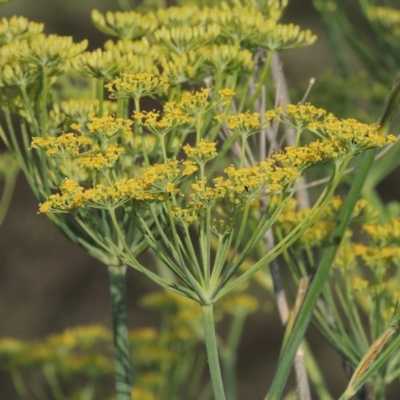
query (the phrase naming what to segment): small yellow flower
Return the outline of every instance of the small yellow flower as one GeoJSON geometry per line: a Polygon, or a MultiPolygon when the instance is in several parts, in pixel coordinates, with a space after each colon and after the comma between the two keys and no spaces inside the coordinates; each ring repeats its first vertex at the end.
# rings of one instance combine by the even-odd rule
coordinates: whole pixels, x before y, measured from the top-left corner
{"type": "Polygon", "coordinates": [[[143,97],[165,92],[170,85],[164,77],[155,75],[150,73],[139,73],[135,74],[127,73],[122,73],[120,78],[114,80],[105,86],[111,93],[110,98],[128,98],[130,97],[138,99],[143,97]]]}

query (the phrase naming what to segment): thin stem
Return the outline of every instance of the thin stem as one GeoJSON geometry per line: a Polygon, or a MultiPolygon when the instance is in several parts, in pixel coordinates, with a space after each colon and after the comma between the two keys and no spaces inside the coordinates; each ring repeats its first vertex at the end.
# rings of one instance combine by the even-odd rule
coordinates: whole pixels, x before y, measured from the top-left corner
{"type": "MultiPolygon", "coordinates": [[[[134,131],[135,135],[140,135],[141,140],[141,144],[143,152],[144,159],[145,161],[145,166],[148,167],[150,166],[149,158],[147,153],[146,146],[143,134],[143,130],[138,120],[135,120],[134,127],[134,131]]],[[[140,99],[136,97],[134,99],[135,109],[135,113],[140,113],[140,99]]]]}
{"type": "Polygon", "coordinates": [[[20,399],[21,400],[28,400],[28,394],[22,377],[20,372],[14,368],[11,369],[10,373],[14,387],[15,388],[20,399]]]}
{"type": "Polygon", "coordinates": [[[41,99],[40,120],[40,127],[42,132],[45,132],[47,124],[48,124],[47,105],[48,83],[47,85],[48,76],[47,71],[45,67],[43,67],[42,72],[42,78],[41,99]]]}
{"type": "Polygon", "coordinates": [[[98,117],[102,117],[104,112],[104,78],[97,78],[96,81],[97,90],[96,91],[97,97],[99,101],[99,106],[98,117]]]}
{"type": "Polygon", "coordinates": [[[130,355],[128,333],[128,329],[126,303],[126,290],[125,286],[126,266],[108,266],[110,282],[110,290],[112,306],[114,357],[115,374],[116,396],[116,400],[131,400],[131,385],[132,381],[130,355]]]}
{"type": "Polygon", "coordinates": [[[213,311],[213,307],[212,303],[207,305],[202,305],[202,311],[204,331],[209,366],[215,400],[225,400],[225,396],[219,361],[217,343],[216,339],[214,321],[213,311]]]}
{"type": "Polygon", "coordinates": [[[6,178],[5,184],[3,192],[0,197],[0,226],[1,226],[6,214],[11,201],[12,196],[14,189],[16,180],[16,176],[14,176],[6,178]]]}
{"type": "Polygon", "coordinates": [[[67,398],[66,397],[63,392],[58,381],[54,368],[51,366],[46,366],[43,368],[43,372],[49,385],[51,389],[52,394],[56,400],[64,400],[67,398]]]}
{"type": "Polygon", "coordinates": [[[261,92],[261,90],[266,78],[271,64],[272,56],[274,52],[271,49],[268,53],[261,75],[255,91],[250,101],[248,109],[252,110],[254,106],[254,105],[258,98],[261,92]]]}

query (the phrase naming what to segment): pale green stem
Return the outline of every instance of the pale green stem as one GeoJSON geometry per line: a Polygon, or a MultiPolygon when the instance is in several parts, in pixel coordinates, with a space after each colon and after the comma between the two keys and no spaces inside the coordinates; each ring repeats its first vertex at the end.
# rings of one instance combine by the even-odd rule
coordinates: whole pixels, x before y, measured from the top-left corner
{"type": "Polygon", "coordinates": [[[202,129],[201,127],[202,117],[198,116],[197,118],[196,125],[196,145],[197,147],[199,143],[201,138],[202,129]]]}
{"type": "Polygon", "coordinates": [[[302,131],[301,127],[296,129],[296,133],[295,146],[293,146],[297,148],[299,145],[301,135],[302,131]]]}
{"type": "Polygon", "coordinates": [[[263,84],[264,84],[269,71],[270,65],[272,60],[272,56],[274,52],[270,50],[269,49],[268,54],[260,77],[255,91],[251,99],[248,107],[250,111],[253,109],[255,103],[260,95],[263,84]]]}
{"type": "Polygon", "coordinates": [[[131,358],[129,346],[128,329],[126,302],[126,289],[125,285],[126,265],[121,266],[108,266],[110,281],[110,290],[112,305],[114,356],[116,395],[116,400],[131,400],[132,373],[131,370],[131,358]]]}
{"type": "Polygon", "coordinates": [[[97,98],[99,101],[99,106],[98,117],[102,118],[104,111],[104,78],[98,78],[96,79],[97,91],[96,89],[97,98]]]}
{"type": "Polygon", "coordinates": [[[65,400],[66,398],[60,386],[53,366],[46,366],[43,368],[43,372],[50,387],[53,395],[56,400],[65,400]]]}
{"type": "Polygon", "coordinates": [[[10,372],[14,387],[17,393],[20,400],[28,400],[28,394],[23,380],[19,371],[13,368],[12,368],[10,372]]]}
{"type": "Polygon", "coordinates": [[[245,158],[246,154],[246,147],[247,137],[243,135],[241,137],[242,144],[241,149],[240,169],[244,167],[245,158]]]}
{"type": "Polygon", "coordinates": [[[200,226],[200,245],[201,257],[203,265],[203,275],[205,283],[206,283],[207,291],[209,290],[211,273],[210,266],[210,237],[211,233],[210,231],[210,227],[211,211],[209,206],[206,210],[206,215],[201,217],[200,226]]]}
{"type": "Polygon", "coordinates": [[[242,313],[233,316],[232,324],[231,325],[229,335],[227,341],[227,355],[223,358],[222,363],[223,368],[224,382],[226,390],[226,395],[227,399],[232,400],[237,400],[236,385],[237,381],[236,377],[237,361],[237,355],[240,339],[243,329],[244,323],[246,319],[246,315],[242,313]]]}
{"type": "Polygon", "coordinates": [[[161,136],[159,137],[160,141],[162,150],[163,160],[165,165],[167,165],[167,153],[165,143],[165,136],[161,136]]]}
{"type": "Polygon", "coordinates": [[[212,303],[207,305],[202,305],[202,311],[204,332],[207,352],[209,366],[215,400],[226,400],[224,390],[221,372],[218,355],[217,341],[216,339],[214,319],[213,311],[213,307],[212,303]]]}
{"type": "Polygon", "coordinates": [[[12,196],[14,189],[16,180],[16,176],[11,176],[13,177],[7,177],[5,180],[5,184],[4,189],[1,195],[0,202],[0,226],[1,226],[6,214],[12,198],[12,196]]]}
{"type": "Polygon", "coordinates": [[[47,100],[48,88],[47,81],[48,77],[47,75],[47,71],[45,67],[43,67],[42,70],[42,79],[41,98],[41,102],[40,107],[41,105],[40,116],[40,125],[42,133],[45,132],[48,123],[47,106],[47,100]]]}
{"type": "MultiPolygon", "coordinates": [[[[138,120],[135,120],[134,125],[134,129],[135,135],[139,135],[141,139],[141,144],[143,152],[145,162],[145,166],[149,168],[150,164],[147,152],[144,138],[143,134],[143,130],[141,126],[140,125],[138,120]]],[[[140,99],[136,97],[134,99],[135,108],[135,112],[139,113],[140,111],[140,99]]]]}

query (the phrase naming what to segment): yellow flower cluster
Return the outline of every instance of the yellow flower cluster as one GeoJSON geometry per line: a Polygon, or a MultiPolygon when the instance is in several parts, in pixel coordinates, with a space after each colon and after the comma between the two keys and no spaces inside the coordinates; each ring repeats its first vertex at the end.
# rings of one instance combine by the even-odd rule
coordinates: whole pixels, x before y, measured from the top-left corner
{"type": "Polygon", "coordinates": [[[106,51],[117,51],[123,54],[130,54],[132,53],[138,56],[145,56],[154,51],[154,47],[152,47],[146,37],[143,37],[139,40],[122,39],[115,42],[109,40],[104,43],[104,47],[106,51]]]}
{"type": "Polygon", "coordinates": [[[192,26],[198,25],[201,21],[201,13],[200,8],[193,4],[193,5],[184,6],[178,7],[161,8],[157,9],[157,17],[160,22],[167,27],[178,27],[187,25],[192,26]]]}
{"type": "MultiPolygon", "coordinates": [[[[133,122],[133,120],[114,117],[114,116],[107,115],[102,117],[91,117],[89,122],[86,125],[89,130],[89,135],[95,137],[102,142],[118,138],[122,135],[129,137],[133,134],[131,129],[133,122]]],[[[80,130],[81,126],[78,124],[73,124],[72,128],[80,130]]],[[[85,132],[80,132],[83,134],[85,132]]]]}
{"type": "Polygon", "coordinates": [[[91,17],[94,24],[99,30],[110,36],[115,36],[121,39],[134,39],[153,32],[157,27],[158,23],[156,18],[153,13],[143,14],[137,13],[133,11],[127,12],[107,12],[105,16],[96,9],[92,11],[91,17]]]}
{"type": "Polygon", "coordinates": [[[49,344],[53,346],[67,348],[65,349],[71,350],[76,347],[90,348],[103,341],[111,341],[111,333],[104,327],[100,325],[88,325],[90,326],[70,328],[59,334],[49,336],[46,341],[49,344]]]}
{"type": "Polygon", "coordinates": [[[361,123],[354,119],[339,120],[330,114],[321,122],[312,122],[307,125],[307,129],[320,137],[330,139],[339,142],[341,147],[356,154],[364,150],[372,148],[377,148],[392,144],[398,141],[394,135],[383,136],[379,131],[379,127],[375,125],[361,123]]]}
{"type": "Polygon", "coordinates": [[[196,51],[189,51],[181,54],[171,53],[161,58],[160,64],[162,69],[162,74],[171,85],[181,84],[190,80],[197,80],[201,68],[204,62],[204,58],[196,51]]]}
{"type": "MultiPolygon", "coordinates": [[[[99,100],[95,99],[70,99],[72,100],[63,101],[59,104],[54,104],[53,108],[54,112],[58,119],[66,119],[75,123],[82,125],[86,125],[90,120],[90,116],[97,115],[99,111],[99,100]],[[62,113],[61,117],[58,116],[62,113]]],[[[103,102],[103,107],[105,114],[111,115],[117,111],[116,103],[108,101],[103,102]]]]}
{"type": "MultiPolygon", "coordinates": [[[[344,202],[342,198],[335,196],[331,200],[327,206],[323,211],[318,221],[305,231],[296,243],[296,246],[312,248],[319,248],[326,244],[339,218],[342,207],[344,202]]],[[[298,202],[292,198],[280,214],[274,227],[275,233],[278,235],[286,236],[305,219],[310,210],[308,208],[297,210],[298,202]]],[[[364,199],[359,199],[353,211],[351,219],[351,224],[358,224],[367,221],[375,221],[376,215],[371,204],[364,199]]],[[[352,248],[346,248],[346,254],[339,254],[335,263],[340,263],[344,255],[347,259],[357,257],[352,248]],[[351,250],[351,256],[349,253],[351,250]]],[[[348,231],[345,237],[350,238],[350,231],[348,231]]]]}
{"type": "Polygon", "coordinates": [[[254,42],[257,45],[268,50],[273,51],[288,50],[288,49],[304,47],[313,44],[318,37],[309,30],[302,31],[298,25],[288,24],[276,24],[275,20],[270,19],[262,23],[259,28],[258,34],[254,42]]]}
{"type": "Polygon", "coordinates": [[[215,44],[208,46],[201,49],[201,53],[204,58],[204,65],[209,68],[206,70],[210,72],[219,71],[229,74],[240,73],[250,73],[254,68],[254,58],[252,52],[246,49],[243,49],[238,46],[225,44],[219,45],[215,44]]]}
{"type": "Polygon", "coordinates": [[[216,145],[217,147],[217,142],[211,142],[201,139],[199,143],[196,147],[193,147],[188,144],[182,147],[185,153],[189,159],[194,161],[199,165],[203,165],[217,156],[216,145]]]}
{"type": "Polygon", "coordinates": [[[304,129],[309,123],[314,122],[318,120],[326,114],[325,109],[317,108],[309,104],[299,104],[297,105],[289,104],[283,108],[282,106],[278,107],[274,110],[267,111],[265,116],[269,118],[274,118],[296,129],[304,129]]]}
{"type": "Polygon", "coordinates": [[[86,151],[92,143],[91,139],[87,137],[83,136],[79,136],[73,133],[65,133],[56,138],[54,137],[32,137],[31,149],[45,149],[48,156],[60,158],[62,159],[75,157],[86,151]]]}
{"type": "MultiPolygon", "coordinates": [[[[227,121],[227,125],[230,130],[235,134],[243,137],[247,137],[260,131],[261,129],[260,117],[259,113],[251,113],[247,111],[246,113],[241,113],[234,115],[226,115],[220,114],[214,117],[218,120],[223,120],[227,121]]],[[[268,125],[264,125],[264,127],[268,125]]]]}
{"type": "Polygon", "coordinates": [[[36,35],[42,32],[44,28],[44,24],[40,23],[31,22],[26,19],[27,18],[14,16],[9,19],[2,18],[0,22],[0,47],[15,40],[21,40],[29,38],[31,36],[36,35]]]}
{"type": "MultiPolygon", "coordinates": [[[[213,109],[217,108],[222,105],[230,105],[230,98],[235,94],[232,90],[228,89],[222,89],[217,92],[221,96],[211,103],[210,103],[208,99],[210,94],[211,89],[202,88],[201,90],[193,93],[187,91],[183,92],[180,101],[175,105],[183,112],[196,119],[203,116],[209,111],[213,109]]],[[[169,104],[174,105],[174,102],[169,104]]]]}
{"type": "Polygon", "coordinates": [[[222,300],[222,304],[221,305],[225,311],[229,314],[234,315],[245,315],[256,312],[259,308],[259,304],[256,298],[252,296],[245,294],[239,293],[230,296],[222,300]]]}
{"type": "Polygon", "coordinates": [[[377,247],[384,246],[392,245],[396,245],[400,246],[400,220],[394,219],[389,222],[385,224],[364,224],[363,229],[368,235],[370,239],[377,247]]]}
{"type": "Polygon", "coordinates": [[[120,78],[117,78],[105,86],[111,93],[110,98],[132,98],[139,99],[143,97],[165,92],[170,85],[164,77],[149,73],[140,73],[134,74],[123,72],[120,78]]]}
{"type": "Polygon", "coordinates": [[[91,169],[95,169],[99,171],[105,171],[113,167],[115,163],[118,159],[121,154],[125,149],[119,145],[111,144],[101,148],[98,146],[94,146],[91,151],[84,154],[80,157],[80,162],[81,166],[91,169]]]}
{"type": "Polygon", "coordinates": [[[96,78],[103,78],[108,81],[113,79],[126,68],[126,57],[122,56],[118,50],[114,50],[104,51],[100,49],[97,49],[92,52],[84,52],[72,61],[72,65],[75,71],[84,76],[96,78]]]}
{"type": "Polygon", "coordinates": [[[171,107],[167,107],[167,110],[160,119],[160,113],[155,111],[149,112],[144,111],[142,112],[135,112],[134,119],[140,120],[140,124],[147,128],[151,132],[160,137],[163,137],[176,127],[182,124],[189,123],[190,121],[187,115],[186,115],[178,108],[171,107]]]}
{"type": "Polygon", "coordinates": [[[36,36],[31,40],[27,40],[16,43],[14,48],[15,54],[18,59],[30,64],[36,65],[47,70],[48,76],[63,74],[69,65],[68,61],[72,59],[84,51],[88,45],[88,41],[84,40],[79,43],[74,43],[72,37],[62,37],[55,35],[46,36],[41,34],[36,36]]]}
{"type": "Polygon", "coordinates": [[[374,244],[370,245],[358,244],[353,244],[353,249],[354,255],[361,258],[367,267],[373,270],[383,266],[386,271],[390,266],[394,265],[399,266],[400,264],[400,246],[393,247],[389,246],[377,246],[374,244]]]}
{"type": "Polygon", "coordinates": [[[168,28],[164,26],[162,27],[154,33],[155,40],[159,43],[164,45],[167,50],[180,54],[185,53],[191,50],[207,45],[216,39],[220,33],[220,28],[216,23],[211,25],[204,26],[202,25],[194,26],[174,27],[168,28]]]}
{"type": "Polygon", "coordinates": [[[203,10],[204,14],[203,18],[208,21],[213,22],[219,25],[221,30],[220,35],[230,44],[234,44],[239,46],[245,43],[247,44],[252,42],[259,32],[259,26],[265,21],[265,17],[259,12],[255,12],[253,8],[249,7],[235,7],[231,8],[225,7],[219,8],[207,8],[203,10]]]}

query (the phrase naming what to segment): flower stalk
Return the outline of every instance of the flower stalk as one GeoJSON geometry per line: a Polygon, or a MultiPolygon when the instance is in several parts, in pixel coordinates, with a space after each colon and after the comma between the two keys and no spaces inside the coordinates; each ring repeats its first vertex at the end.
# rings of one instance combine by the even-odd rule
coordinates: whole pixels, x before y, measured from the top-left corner
{"type": "Polygon", "coordinates": [[[213,309],[213,304],[202,305],[202,311],[204,331],[207,353],[210,372],[215,400],[226,400],[225,395],[224,388],[221,371],[219,360],[217,343],[215,331],[215,327],[213,309]]]}
{"type": "Polygon", "coordinates": [[[129,348],[128,327],[126,304],[126,289],[125,284],[126,266],[114,266],[110,265],[108,268],[110,281],[110,290],[112,305],[113,331],[114,353],[115,378],[116,396],[116,400],[131,400],[132,373],[131,370],[131,357],[129,348]]]}

